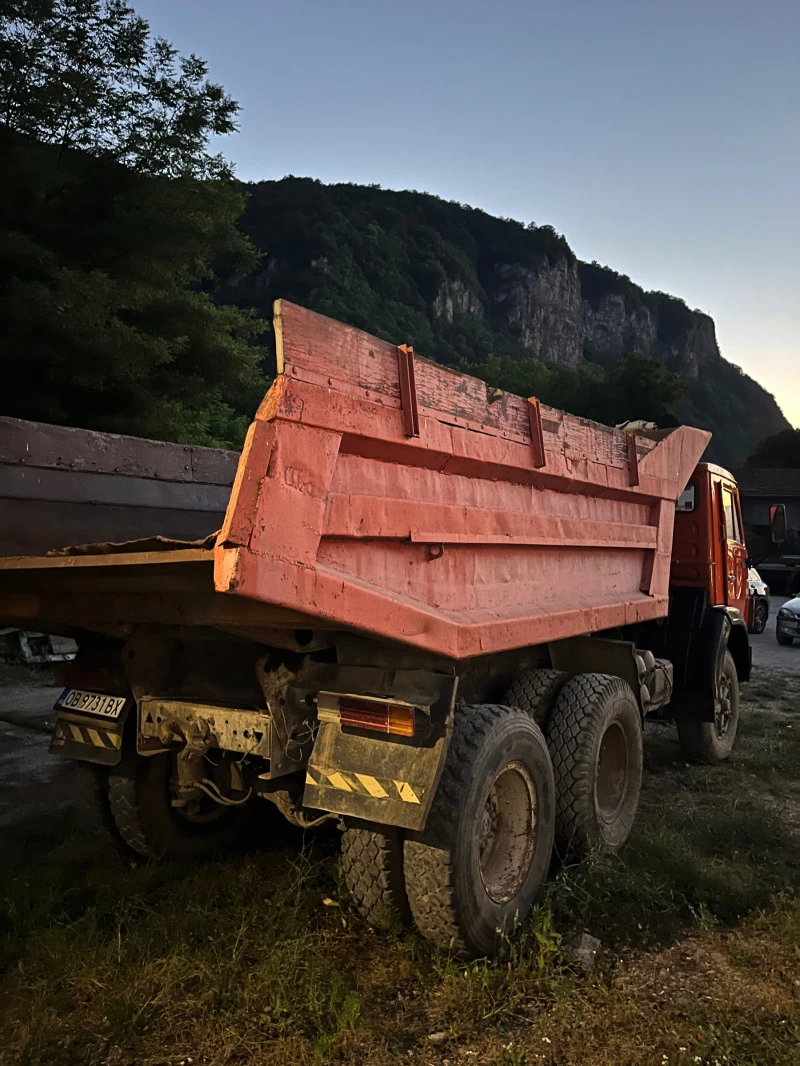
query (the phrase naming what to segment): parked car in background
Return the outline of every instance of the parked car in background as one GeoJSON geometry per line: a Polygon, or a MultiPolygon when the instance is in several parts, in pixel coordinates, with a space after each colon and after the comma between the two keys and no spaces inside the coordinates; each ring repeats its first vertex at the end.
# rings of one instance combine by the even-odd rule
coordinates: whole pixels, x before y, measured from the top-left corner
{"type": "Polygon", "coordinates": [[[778,643],[784,645],[790,645],[796,637],[800,637],[800,596],[796,596],[782,605],[778,612],[777,619],[776,632],[778,643]]]}
{"type": "Polygon", "coordinates": [[[770,591],[768,586],[761,578],[757,570],[751,567],[748,572],[748,582],[750,598],[750,608],[748,622],[748,626],[751,632],[762,633],[766,627],[769,615],[770,603],[769,599],[770,591]]]}

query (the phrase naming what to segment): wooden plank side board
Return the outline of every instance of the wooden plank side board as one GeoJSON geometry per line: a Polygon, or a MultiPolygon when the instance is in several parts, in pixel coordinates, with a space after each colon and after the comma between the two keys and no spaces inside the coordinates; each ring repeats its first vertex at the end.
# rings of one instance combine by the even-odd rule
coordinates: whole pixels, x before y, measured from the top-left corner
{"type": "Polygon", "coordinates": [[[145,566],[158,568],[165,568],[177,563],[181,565],[192,564],[212,565],[214,552],[210,549],[188,548],[175,550],[142,552],[133,550],[128,552],[36,557],[0,557],[0,571],[10,571],[79,570],[123,568],[145,566]]]}
{"type": "Polygon", "coordinates": [[[79,503],[0,498],[0,556],[44,556],[48,550],[86,543],[103,543],[143,539],[159,534],[168,538],[190,542],[208,536],[219,529],[224,515],[216,512],[121,506],[98,506],[79,503]]]}
{"type": "Polygon", "coordinates": [[[56,503],[73,503],[106,506],[119,506],[212,512],[217,515],[224,514],[230,495],[230,486],[211,484],[199,484],[189,481],[165,481],[114,474],[0,465],[0,499],[37,500],[56,503]]]}

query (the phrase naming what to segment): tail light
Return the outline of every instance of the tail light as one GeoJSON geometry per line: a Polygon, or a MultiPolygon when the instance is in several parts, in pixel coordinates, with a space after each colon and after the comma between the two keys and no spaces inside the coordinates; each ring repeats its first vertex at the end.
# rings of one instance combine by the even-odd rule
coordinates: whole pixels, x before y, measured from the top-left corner
{"type": "Polygon", "coordinates": [[[321,692],[317,699],[318,721],[337,723],[344,727],[349,727],[408,737],[413,737],[415,730],[415,715],[418,709],[413,705],[379,697],[369,697],[321,692]]]}

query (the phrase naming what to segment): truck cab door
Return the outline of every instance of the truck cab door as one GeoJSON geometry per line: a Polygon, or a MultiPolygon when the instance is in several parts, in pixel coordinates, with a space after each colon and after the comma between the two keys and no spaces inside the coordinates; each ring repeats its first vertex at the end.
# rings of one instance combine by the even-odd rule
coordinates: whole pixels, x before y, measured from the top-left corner
{"type": "Polygon", "coordinates": [[[720,487],[721,491],[722,525],[725,538],[724,562],[725,568],[725,602],[727,606],[739,609],[746,618],[749,596],[747,558],[736,489],[723,482],[720,487]]]}

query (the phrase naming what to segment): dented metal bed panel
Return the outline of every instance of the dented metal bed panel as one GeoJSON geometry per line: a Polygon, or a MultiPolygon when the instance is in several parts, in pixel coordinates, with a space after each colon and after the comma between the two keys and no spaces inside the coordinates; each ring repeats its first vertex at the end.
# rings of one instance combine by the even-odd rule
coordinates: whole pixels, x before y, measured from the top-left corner
{"type": "Polygon", "coordinates": [[[684,427],[646,437],[613,430],[487,387],[485,383],[428,361],[365,333],[280,301],[275,310],[279,374],[249,431],[215,556],[215,580],[218,590],[280,606],[458,659],[666,615],[674,504],[707,444],[709,433],[684,427]]]}
{"type": "MultiPolygon", "coordinates": [[[[711,435],[685,426],[647,436],[613,430],[488,387],[485,383],[281,300],[274,309],[279,373],[249,429],[220,534],[204,545],[169,543],[152,552],[152,538],[117,547],[84,547],[81,554],[0,560],[0,618],[9,617],[9,596],[30,587],[38,601],[27,605],[39,624],[60,594],[81,589],[91,594],[93,623],[104,590],[131,614],[129,621],[175,618],[177,596],[194,600],[177,615],[256,634],[268,627],[308,626],[359,631],[456,659],[515,648],[666,615],[674,506],[711,435]]],[[[76,596],[73,611],[91,623],[84,604],[76,596]]]]}

